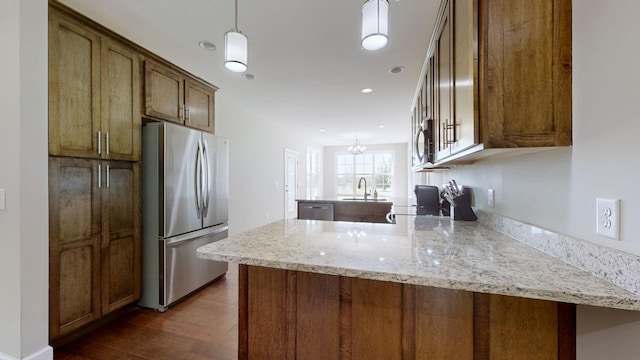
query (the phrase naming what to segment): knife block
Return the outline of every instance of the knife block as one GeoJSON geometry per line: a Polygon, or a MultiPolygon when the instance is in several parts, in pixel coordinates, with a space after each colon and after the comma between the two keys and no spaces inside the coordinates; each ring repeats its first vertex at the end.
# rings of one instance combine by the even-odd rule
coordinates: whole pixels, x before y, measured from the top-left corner
{"type": "Polygon", "coordinates": [[[453,206],[445,199],[442,200],[442,212],[445,216],[449,215],[455,220],[474,221],[478,220],[476,215],[471,207],[471,199],[472,189],[468,187],[463,187],[462,194],[454,199],[455,206],[453,206]]]}

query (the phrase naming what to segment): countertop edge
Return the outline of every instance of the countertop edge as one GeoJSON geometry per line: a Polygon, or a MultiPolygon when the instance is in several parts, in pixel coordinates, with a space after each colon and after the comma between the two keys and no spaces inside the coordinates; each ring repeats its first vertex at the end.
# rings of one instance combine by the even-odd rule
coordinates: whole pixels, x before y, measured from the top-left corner
{"type": "Polygon", "coordinates": [[[393,274],[393,273],[364,270],[340,268],[336,267],[289,262],[257,259],[232,255],[214,254],[198,249],[198,257],[203,259],[235,263],[252,266],[256,266],[323,274],[392,282],[422,286],[426,286],[449,289],[518,297],[569,303],[581,305],[596,306],[626,310],[640,311],[640,297],[636,297],[630,292],[628,298],[617,296],[585,294],[573,294],[561,291],[557,291],[526,288],[516,286],[494,285],[480,282],[462,281],[421,276],[393,274]]]}

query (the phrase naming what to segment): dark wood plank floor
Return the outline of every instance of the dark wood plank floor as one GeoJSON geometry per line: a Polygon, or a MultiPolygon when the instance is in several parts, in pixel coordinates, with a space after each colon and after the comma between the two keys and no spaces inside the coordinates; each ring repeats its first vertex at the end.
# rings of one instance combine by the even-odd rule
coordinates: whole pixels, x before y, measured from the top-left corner
{"type": "Polygon", "coordinates": [[[138,308],[100,329],[64,346],[54,350],[54,360],[107,359],[149,359],[158,360],[167,359],[176,360],[181,359],[206,360],[237,360],[237,334],[238,330],[237,309],[237,285],[238,265],[229,263],[229,270],[226,276],[195,294],[173,306],[163,313],[148,309],[138,308]]]}

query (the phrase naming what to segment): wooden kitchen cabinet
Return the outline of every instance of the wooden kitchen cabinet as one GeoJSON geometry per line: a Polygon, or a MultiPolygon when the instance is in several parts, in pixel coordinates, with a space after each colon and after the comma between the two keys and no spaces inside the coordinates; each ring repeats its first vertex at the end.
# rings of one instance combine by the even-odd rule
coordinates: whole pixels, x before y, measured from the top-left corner
{"type": "Polygon", "coordinates": [[[140,159],[140,57],[136,52],[100,33],[76,22],[54,11],[49,11],[49,155],[91,158],[136,161],[140,159]]]}
{"type": "MultiPolygon", "coordinates": [[[[421,81],[425,81],[428,67],[434,66],[434,117],[435,165],[448,165],[461,164],[507,152],[533,152],[557,146],[569,146],[572,142],[571,56],[571,0],[545,0],[533,2],[524,0],[499,1],[495,0],[447,0],[442,3],[427,55],[421,81]]],[[[413,167],[414,171],[428,170],[427,165],[413,167]]],[[[416,91],[416,98],[422,96],[416,91]]]]}
{"type": "Polygon", "coordinates": [[[141,297],[141,243],[140,172],[138,162],[112,162],[104,163],[106,180],[102,190],[102,251],[102,314],[106,314],[132,303],[141,297]]]}
{"type": "Polygon", "coordinates": [[[98,320],[107,314],[139,299],[141,286],[140,270],[141,260],[139,164],[131,162],[97,160],[63,157],[49,157],[49,202],[50,300],[50,340],[54,342],[73,332],[98,320]]]}
{"type": "Polygon", "coordinates": [[[239,340],[238,359],[429,359],[486,359],[575,360],[575,305],[555,302],[365,279],[252,266],[239,265],[239,340]]]}
{"type": "Polygon", "coordinates": [[[452,44],[453,38],[450,11],[452,0],[445,0],[443,3],[442,17],[438,23],[434,45],[434,54],[435,96],[436,130],[434,134],[436,147],[435,152],[435,159],[445,158],[451,154],[451,147],[454,142],[456,137],[452,102],[453,100],[453,81],[452,62],[452,44]]]}
{"type": "Polygon", "coordinates": [[[214,133],[215,94],[216,88],[206,85],[179,71],[150,60],[145,60],[145,115],[162,120],[170,121],[214,133]]]}

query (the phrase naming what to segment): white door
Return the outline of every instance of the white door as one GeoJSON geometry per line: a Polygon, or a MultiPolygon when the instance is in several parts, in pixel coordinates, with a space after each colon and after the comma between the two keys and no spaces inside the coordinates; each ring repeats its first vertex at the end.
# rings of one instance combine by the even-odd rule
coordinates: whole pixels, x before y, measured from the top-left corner
{"type": "Polygon", "coordinates": [[[285,211],[284,218],[286,219],[297,218],[297,212],[296,202],[297,196],[297,177],[298,157],[298,153],[288,149],[284,149],[284,169],[285,173],[284,190],[284,197],[285,195],[284,204],[285,211]]]}

